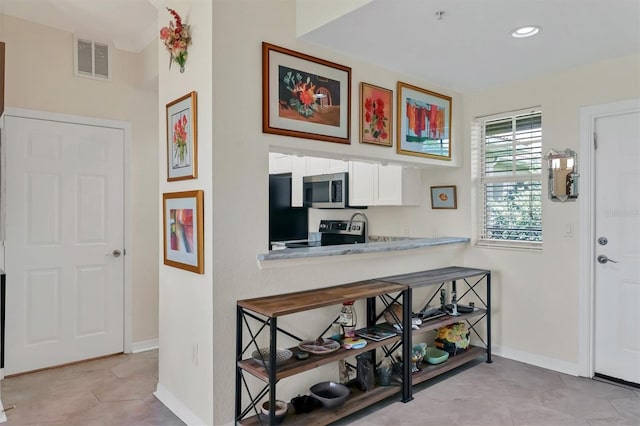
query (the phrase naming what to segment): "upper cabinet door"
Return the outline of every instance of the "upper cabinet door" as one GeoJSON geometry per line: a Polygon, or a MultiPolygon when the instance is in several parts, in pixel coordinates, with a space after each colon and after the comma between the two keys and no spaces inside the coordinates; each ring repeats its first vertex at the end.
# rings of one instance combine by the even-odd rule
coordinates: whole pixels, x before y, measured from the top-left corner
{"type": "Polygon", "coordinates": [[[349,164],[349,203],[354,206],[370,206],[375,205],[374,198],[374,175],[376,171],[377,164],[351,161],[349,164]]]}
{"type": "Polygon", "coordinates": [[[306,170],[305,175],[310,176],[319,175],[328,173],[327,170],[328,170],[329,160],[325,158],[309,157],[305,157],[306,163],[306,170]]]}
{"type": "Polygon", "coordinates": [[[292,173],[292,161],[291,156],[285,154],[275,153],[269,153],[269,174],[292,173]]]}
{"type": "Polygon", "coordinates": [[[402,179],[403,169],[401,166],[393,165],[377,165],[377,172],[374,176],[375,198],[376,205],[402,205],[403,201],[402,193],[403,191],[403,183],[402,179]]]}

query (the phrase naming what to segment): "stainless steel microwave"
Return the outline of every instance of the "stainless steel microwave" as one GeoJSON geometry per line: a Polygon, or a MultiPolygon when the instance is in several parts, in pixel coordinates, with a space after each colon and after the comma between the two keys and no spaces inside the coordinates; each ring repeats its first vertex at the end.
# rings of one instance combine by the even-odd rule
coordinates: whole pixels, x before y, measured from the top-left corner
{"type": "Polygon", "coordinates": [[[344,172],[342,173],[328,174],[309,176],[303,177],[303,206],[314,208],[333,208],[337,209],[350,207],[348,200],[348,173],[344,172]]]}

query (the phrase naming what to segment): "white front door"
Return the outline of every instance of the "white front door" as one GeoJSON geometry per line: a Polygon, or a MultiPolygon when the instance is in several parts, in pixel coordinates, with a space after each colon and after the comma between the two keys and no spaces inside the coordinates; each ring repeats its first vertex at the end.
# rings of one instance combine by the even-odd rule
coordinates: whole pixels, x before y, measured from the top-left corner
{"type": "Polygon", "coordinates": [[[37,119],[7,116],[5,120],[6,136],[6,222],[5,265],[7,280],[5,374],[12,374],[123,351],[124,293],[124,264],[122,254],[124,242],[124,131],[119,129],[37,119]]]}
{"type": "Polygon", "coordinates": [[[634,111],[595,118],[595,131],[597,146],[595,153],[595,255],[598,259],[595,264],[595,373],[633,383],[640,383],[640,111],[634,111]]]}

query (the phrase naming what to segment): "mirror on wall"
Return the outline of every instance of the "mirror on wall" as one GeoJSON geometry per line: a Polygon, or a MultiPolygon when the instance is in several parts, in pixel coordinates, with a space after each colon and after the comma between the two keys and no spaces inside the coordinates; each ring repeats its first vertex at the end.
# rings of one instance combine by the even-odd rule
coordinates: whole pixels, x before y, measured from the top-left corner
{"type": "Polygon", "coordinates": [[[563,202],[571,200],[576,200],[578,196],[578,187],[577,156],[576,152],[570,149],[562,151],[551,150],[545,157],[548,163],[548,190],[549,198],[553,201],[563,202]]]}

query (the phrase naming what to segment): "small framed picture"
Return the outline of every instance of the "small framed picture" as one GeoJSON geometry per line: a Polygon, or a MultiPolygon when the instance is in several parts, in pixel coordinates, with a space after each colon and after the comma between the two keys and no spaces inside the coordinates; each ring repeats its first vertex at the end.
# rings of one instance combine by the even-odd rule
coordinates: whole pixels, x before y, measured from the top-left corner
{"type": "Polygon", "coordinates": [[[376,86],[361,81],[360,86],[360,142],[382,146],[391,147],[393,143],[393,91],[376,86]]]}
{"type": "Polygon", "coordinates": [[[457,209],[457,200],[456,185],[450,185],[448,186],[431,186],[431,203],[432,209],[457,209]]]}
{"type": "Polygon", "coordinates": [[[166,105],[167,147],[167,169],[168,171],[167,180],[172,181],[190,179],[195,179],[197,176],[197,96],[195,90],[171,102],[166,105]]]}
{"type": "Polygon", "coordinates": [[[203,190],[168,193],[163,193],[163,208],[164,264],[200,274],[204,274],[203,196],[203,190]]]}

